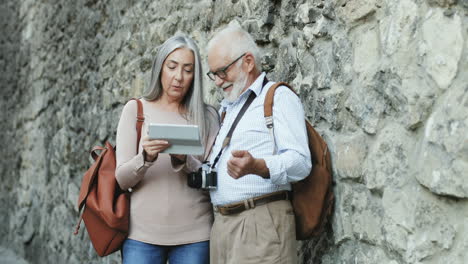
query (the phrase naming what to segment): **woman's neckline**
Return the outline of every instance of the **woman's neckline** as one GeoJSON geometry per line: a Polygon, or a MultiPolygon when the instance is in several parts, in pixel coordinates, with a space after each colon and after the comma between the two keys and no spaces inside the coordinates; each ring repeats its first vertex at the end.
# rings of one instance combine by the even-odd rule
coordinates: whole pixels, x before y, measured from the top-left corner
{"type": "Polygon", "coordinates": [[[159,104],[158,104],[154,101],[149,101],[145,99],[142,99],[145,103],[148,106],[149,110],[162,111],[162,112],[171,113],[179,115],[183,115],[183,113],[181,113],[178,111],[174,111],[163,107],[159,104]]]}

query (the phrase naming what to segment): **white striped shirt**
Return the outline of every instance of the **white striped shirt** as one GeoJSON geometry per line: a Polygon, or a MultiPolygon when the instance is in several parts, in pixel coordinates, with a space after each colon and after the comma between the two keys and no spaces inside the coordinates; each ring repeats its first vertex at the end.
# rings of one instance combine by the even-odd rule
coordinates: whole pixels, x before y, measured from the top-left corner
{"type": "Polygon", "coordinates": [[[249,88],[240,95],[234,102],[230,103],[225,100],[221,102],[220,114],[226,110],[226,115],[211,153],[210,160],[211,165],[221,149],[223,141],[238,114],[251,92],[256,93],[256,97],[239,122],[233,133],[230,143],[223,152],[216,166],[218,178],[218,188],[210,192],[212,203],[216,205],[224,205],[281,190],[291,190],[290,182],[298,181],[306,177],[311,169],[310,153],[308,147],[308,141],[304,118],[304,110],[299,98],[288,88],[283,86],[278,88],[275,93],[273,111],[275,137],[277,146],[277,152],[274,156],[274,143],[265,124],[264,113],[264,100],[267,92],[274,82],[269,82],[261,89],[266,73],[262,73],[249,88]],[[232,157],[231,150],[247,150],[255,158],[263,158],[270,173],[270,179],[265,179],[258,175],[248,174],[236,180],[227,174],[227,162],[232,157]]]}

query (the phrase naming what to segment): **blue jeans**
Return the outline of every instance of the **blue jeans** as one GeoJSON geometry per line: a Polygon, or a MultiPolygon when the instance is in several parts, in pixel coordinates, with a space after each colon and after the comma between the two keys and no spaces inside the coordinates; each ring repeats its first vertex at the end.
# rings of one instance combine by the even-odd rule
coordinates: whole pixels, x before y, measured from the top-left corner
{"type": "Polygon", "coordinates": [[[185,244],[173,246],[163,246],[150,244],[130,239],[126,239],[122,248],[122,252],[123,264],[166,264],[168,259],[170,264],[209,264],[209,241],[197,242],[198,243],[185,244]]]}

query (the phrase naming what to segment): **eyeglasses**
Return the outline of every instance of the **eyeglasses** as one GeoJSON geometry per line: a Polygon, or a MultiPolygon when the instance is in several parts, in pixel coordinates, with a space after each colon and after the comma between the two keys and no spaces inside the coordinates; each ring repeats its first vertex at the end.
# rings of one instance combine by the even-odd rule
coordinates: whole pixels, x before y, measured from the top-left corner
{"type": "Polygon", "coordinates": [[[214,72],[211,71],[207,73],[207,76],[213,81],[215,81],[215,77],[217,76],[221,79],[225,79],[227,76],[227,72],[226,72],[230,66],[231,66],[235,63],[245,55],[247,54],[245,53],[244,53],[232,62],[226,66],[214,72]]]}

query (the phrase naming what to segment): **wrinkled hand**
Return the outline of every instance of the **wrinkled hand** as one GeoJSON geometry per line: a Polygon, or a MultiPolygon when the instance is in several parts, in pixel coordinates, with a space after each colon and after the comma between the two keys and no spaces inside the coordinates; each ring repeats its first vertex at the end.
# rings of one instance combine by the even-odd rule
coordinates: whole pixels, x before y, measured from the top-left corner
{"type": "Polygon", "coordinates": [[[142,140],[142,146],[145,153],[145,160],[151,162],[156,160],[160,152],[163,151],[169,147],[170,145],[168,141],[159,139],[151,139],[147,136],[145,136],[142,140]]]}
{"type": "Polygon", "coordinates": [[[231,152],[232,157],[227,163],[227,170],[229,175],[235,179],[242,177],[248,174],[254,174],[264,178],[270,178],[270,173],[268,168],[264,159],[257,159],[252,156],[248,151],[242,150],[235,150],[231,152]]]}
{"type": "Polygon", "coordinates": [[[227,162],[227,166],[228,174],[235,179],[237,179],[248,174],[252,174],[255,173],[255,165],[256,160],[253,157],[248,151],[242,150],[235,150],[231,152],[232,156],[232,158],[227,162]]]}

